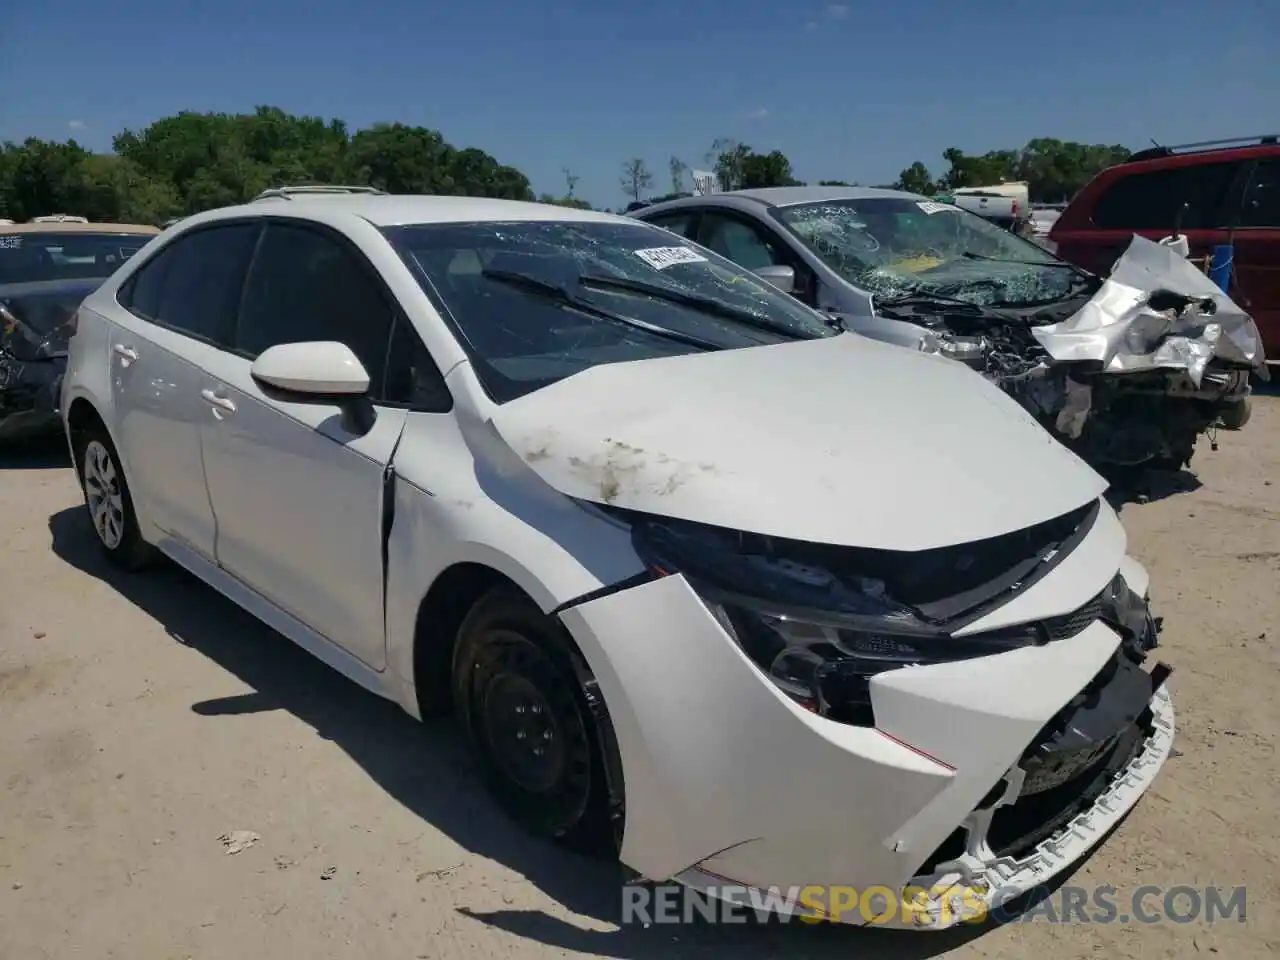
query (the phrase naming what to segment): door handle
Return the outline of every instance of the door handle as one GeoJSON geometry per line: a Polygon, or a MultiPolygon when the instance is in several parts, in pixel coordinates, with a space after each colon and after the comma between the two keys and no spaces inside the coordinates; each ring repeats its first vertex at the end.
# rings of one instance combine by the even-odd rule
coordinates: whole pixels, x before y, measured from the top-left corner
{"type": "Polygon", "coordinates": [[[139,359],[137,351],[132,348],[122,344],[115,344],[113,347],[114,352],[121,358],[121,366],[128,367],[139,359]]]}
{"type": "Polygon", "coordinates": [[[201,392],[201,397],[214,407],[214,416],[220,419],[225,415],[235,414],[236,409],[236,405],[230,398],[220,395],[212,389],[203,389],[201,392]]]}

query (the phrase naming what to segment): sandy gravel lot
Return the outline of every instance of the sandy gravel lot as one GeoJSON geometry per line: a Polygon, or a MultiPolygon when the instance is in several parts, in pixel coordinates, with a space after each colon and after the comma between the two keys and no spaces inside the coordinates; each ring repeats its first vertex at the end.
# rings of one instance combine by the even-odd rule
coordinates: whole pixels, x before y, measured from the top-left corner
{"type": "Polygon", "coordinates": [[[871,960],[932,957],[1190,957],[1213,953],[1234,960],[1280,954],[1280,825],[1276,738],[1280,720],[1280,396],[1260,397],[1249,427],[1196,457],[1200,487],[1122,509],[1133,550],[1151,568],[1179,716],[1178,752],[1135,812],[1069,881],[1075,885],[1114,884],[1120,903],[1142,884],[1247,886],[1247,922],[1059,925],[1038,921],[983,931],[916,935],[831,927],[619,927],[618,871],[528,840],[496,813],[475,784],[446,723],[423,727],[350,684],[175,568],[121,579],[98,560],[73,477],[57,456],[11,458],[0,465],[0,532],[6,571],[0,607],[0,951],[2,960],[225,958],[614,957],[635,960],[678,958],[854,957],[871,960]],[[241,829],[261,835],[256,846],[229,856],[218,837],[241,829]]]}

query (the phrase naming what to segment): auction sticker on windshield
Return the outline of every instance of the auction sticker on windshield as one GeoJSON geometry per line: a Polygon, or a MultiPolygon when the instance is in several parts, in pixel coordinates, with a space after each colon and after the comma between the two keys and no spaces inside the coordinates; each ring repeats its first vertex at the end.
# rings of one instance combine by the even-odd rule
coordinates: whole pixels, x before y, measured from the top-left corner
{"type": "Polygon", "coordinates": [[[954,207],[939,202],[925,200],[927,201],[918,201],[916,205],[927,215],[932,215],[938,213],[955,209],[954,207]]]}
{"type": "Polygon", "coordinates": [[[662,270],[675,265],[704,262],[708,259],[691,248],[683,247],[661,247],[635,250],[634,253],[656,270],[662,270]]]}

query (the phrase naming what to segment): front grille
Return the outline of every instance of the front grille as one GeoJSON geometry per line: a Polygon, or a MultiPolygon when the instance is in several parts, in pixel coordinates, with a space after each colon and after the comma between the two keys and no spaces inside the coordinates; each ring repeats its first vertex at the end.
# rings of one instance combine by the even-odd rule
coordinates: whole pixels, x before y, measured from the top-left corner
{"type": "Polygon", "coordinates": [[[1079,634],[1103,615],[1105,590],[1077,609],[1066,614],[974,635],[973,639],[993,642],[1004,646],[1041,645],[1068,639],[1079,634]]]}

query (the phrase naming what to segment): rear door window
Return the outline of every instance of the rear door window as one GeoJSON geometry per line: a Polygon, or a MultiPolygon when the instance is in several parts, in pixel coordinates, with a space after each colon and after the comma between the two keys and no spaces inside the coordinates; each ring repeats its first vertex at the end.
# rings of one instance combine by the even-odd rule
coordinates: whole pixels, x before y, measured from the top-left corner
{"type": "Polygon", "coordinates": [[[256,223],[236,223],[203,229],[177,239],[141,268],[130,281],[122,297],[122,303],[137,315],[203,340],[225,345],[231,332],[246,270],[259,229],[256,223]]]}
{"type": "Polygon", "coordinates": [[[1131,231],[1152,230],[1171,230],[1178,221],[1179,208],[1185,203],[1187,208],[1181,219],[1181,230],[1226,228],[1228,219],[1228,196],[1242,166],[1238,161],[1189,165],[1130,174],[1117,180],[1099,197],[1092,214],[1093,225],[1101,228],[1131,231]]]}

